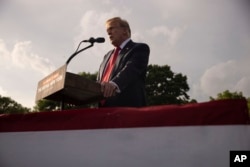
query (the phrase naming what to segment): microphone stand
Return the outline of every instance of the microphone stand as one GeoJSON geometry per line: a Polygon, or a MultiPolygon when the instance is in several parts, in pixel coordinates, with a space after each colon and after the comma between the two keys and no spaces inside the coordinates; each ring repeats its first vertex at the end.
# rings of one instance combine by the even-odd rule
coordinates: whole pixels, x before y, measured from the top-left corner
{"type": "MultiPolygon", "coordinates": [[[[78,54],[83,51],[93,46],[94,45],[92,41],[91,44],[88,46],[78,51],[77,50],[70,56],[66,62],[66,65],[68,65],[72,58],[73,58],[78,54]]],[[[80,44],[81,44],[81,43],[80,42],[80,44]]]]}
{"type": "MultiPolygon", "coordinates": [[[[92,43],[88,46],[79,50],[78,49],[70,56],[66,62],[66,67],[72,59],[78,54],[83,51],[93,46],[94,46],[94,42],[89,42],[92,43]]],[[[60,109],[63,110],[64,110],[65,106],[65,100],[63,96],[60,104],[60,109]]],[[[80,42],[78,47],[79,49],[79,47],[82,42],[80,42]]]]}

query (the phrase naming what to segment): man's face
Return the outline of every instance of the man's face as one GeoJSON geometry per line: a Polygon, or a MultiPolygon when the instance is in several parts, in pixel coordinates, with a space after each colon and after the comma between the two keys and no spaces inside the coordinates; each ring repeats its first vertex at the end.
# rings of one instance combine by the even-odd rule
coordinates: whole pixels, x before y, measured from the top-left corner
{"type": "Polygon", "coordinates": [[[111,42],[114,46],[120,46],[123,41],[126,40],[126,36],[125,29],[124,27],[120,27],[119,23],[115,22],[111,22],[106,24],[106,30],[111,42]]]}

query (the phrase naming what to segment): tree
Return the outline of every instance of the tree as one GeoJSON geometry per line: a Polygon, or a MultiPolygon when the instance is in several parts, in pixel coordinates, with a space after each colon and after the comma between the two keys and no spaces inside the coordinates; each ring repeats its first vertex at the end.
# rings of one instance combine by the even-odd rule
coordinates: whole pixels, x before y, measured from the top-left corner
{"type": "Polygon", "coordinates": [[[215,100],[230,99],[247,99],[243,96],[242,92],[231,92],[228,90],[223,91],[225,92],[219,93],[218,93],[216,98],[210,97],[210,100],[215,100]]]}
{"type": "Polygon", "coordinates": [[[89,79],[93,81],[96,81],[97,77],[97,72],[96,72],[92,74],[88,72],[89,73],[84,72],[80,72],[79,75],[85,78],[89,79]]]}
{"type": "MultiPolygon", "coordinates": [[[[162,66],[154,65],[149,65],[147,70],[146,81],[146,91],[147,95],[148,105],[172,104],[184,104],[189,102],[189,96],[186,92],[190,89],[187,83],[187,77],[182,75],[183,74],[179,73],[175,74],[175,73],[171,71],[170,66],[166,65],[162,66]]],[[[196,100],[192,100],[192,102],[196,102],[196,100]]]]}
{"type": "Polygon", "coordinates": [[[22,106],[22,105],[18,103],[9,97],[2,97],[0,94],[0,114],[7,114],[26,113],[30,112],[30,109],[22,106]]]}
{"type": "Polygon", "coordinates": [[[59,110],[60,108],[60,102],[53,101],[44,99],[42,100],[37,101],[35,106],[34,107],[34,111],[50,111],[59,110]]]}

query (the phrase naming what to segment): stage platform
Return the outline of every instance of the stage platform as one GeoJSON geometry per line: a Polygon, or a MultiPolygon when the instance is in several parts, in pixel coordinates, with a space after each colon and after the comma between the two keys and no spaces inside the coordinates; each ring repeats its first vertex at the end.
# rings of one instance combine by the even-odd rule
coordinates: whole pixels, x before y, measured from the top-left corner
{"type": "Polygon", "coordinates": [[[246,100],[223,100],[209,102],[181,105],[170,105],[152,106],[140,108],[118,108],[84,109],[36,113],[22,114],[0,115],[0,166],[3,167],[53,167],[59,166],[62,167],[75,166],[94,167],[104,166],[115,167],[137,167],[141,166],[146,167],[158,166],[189,167],[229,167],[230,159],[230,151],[239,150],[250,150],[250,128],[247,104],[246,100]]]}

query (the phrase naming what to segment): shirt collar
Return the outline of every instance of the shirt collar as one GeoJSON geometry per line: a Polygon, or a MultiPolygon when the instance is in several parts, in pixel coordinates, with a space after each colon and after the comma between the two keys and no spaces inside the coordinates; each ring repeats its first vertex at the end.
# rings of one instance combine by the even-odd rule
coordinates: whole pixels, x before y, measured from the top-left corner
{"type": "Polygon", "coordinates": [[[132,39],[129,38],[125,40],[120,46],[121,49],[123,49],[127,43],[132,39]]]}

